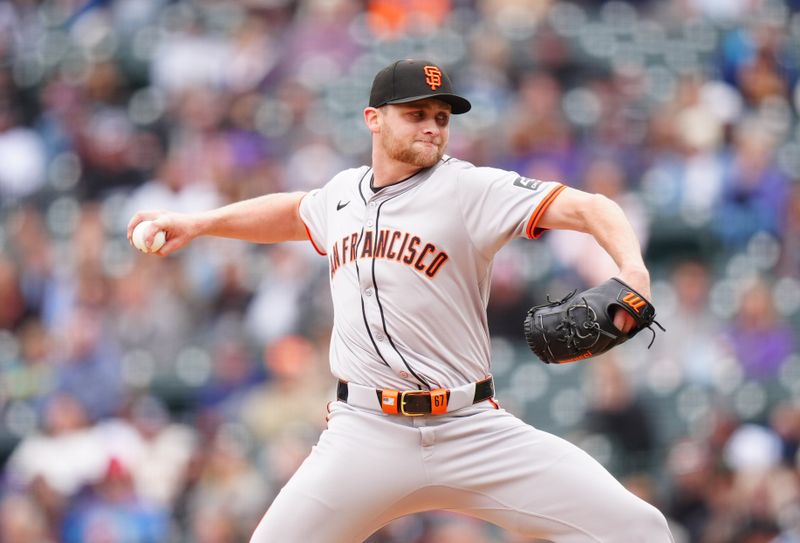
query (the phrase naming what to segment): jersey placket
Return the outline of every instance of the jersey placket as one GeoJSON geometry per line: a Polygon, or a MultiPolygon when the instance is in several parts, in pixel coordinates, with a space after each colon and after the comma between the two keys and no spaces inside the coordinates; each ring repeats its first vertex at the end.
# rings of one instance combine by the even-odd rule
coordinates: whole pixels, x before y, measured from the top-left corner
{"type": "MultiPolygon", "coordinates": [[[[426,380],[414,369],[398,347],[393,336],[392,323],[387,322],[385,308],[386,300],[381,297],[380,286],[376,278],[376,266],[388,265],[374,256],[369,259],[362,260],[357,270],[365,324],[381,359],[401,378],[413,381],[423,388],[431,388],[426,380]]],[[[407,180],[405,186],[388,187],[375,194],[369,194],[366,202],[362,233],[357,249],[359,251],[363,250],[364,232],[373,231],[373,243],[378,237],[381,225],[381,214],[386,212],[384,205],[416,184],[414,180],[407,180]]]]}

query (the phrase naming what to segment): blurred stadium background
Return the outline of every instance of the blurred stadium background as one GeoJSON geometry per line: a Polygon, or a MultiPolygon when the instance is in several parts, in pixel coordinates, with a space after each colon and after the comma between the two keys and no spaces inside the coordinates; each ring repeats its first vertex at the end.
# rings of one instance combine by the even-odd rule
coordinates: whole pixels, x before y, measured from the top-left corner
{"type": "MultiPolygon", "coordinates": [[[[127,221],[138,208],[198,210],[273,191],[305,190],[319,186],[339,169],[368,162],[369,138],[360,118],[374,72],[399,57],[428,57],[446,66],[475,109],[453,123],[450,153],[480,165],[492,165],[606,194],[622,205],[642,237],[660,321],[667,329],[648,351],[647,331],[601,360],[546,368],[524,347],[520,322],[531,303],[603,280],[616,270],[590,238],[553,231],[537,242],[516,241],[498,255],[489,310],[499,399],[512,412],[587,449],[630,488],[666,512],[679,543],[800,542],[800,356],[797,351],[800,315],[800,0],[507,0],[8,0],[0,3],[0,540],[6,543],[239,542],[245,540],[277,491],[298,465],[324,426],[324,407],[334,393],[326,359],[331,314],[325,261],[306,243],[263,247],[207,238],[169,259],[144,257],[124,239],[127,221]]],[[[369,543],[521,543],[495,528],[440,512],[399,520],[373,536],[369,543]]]]}

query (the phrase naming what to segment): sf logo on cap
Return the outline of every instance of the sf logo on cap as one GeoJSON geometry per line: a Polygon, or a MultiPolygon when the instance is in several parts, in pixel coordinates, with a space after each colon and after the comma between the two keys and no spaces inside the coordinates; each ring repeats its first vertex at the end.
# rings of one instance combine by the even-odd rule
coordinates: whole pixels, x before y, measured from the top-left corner
{"type": "Polygon", "coordinates": [[[423,69],[426,76],[426,82],[432,90],[436,90],[436,88],[442,85],[442,72],[438,67],[434,66],[425,66],[423,69]]]}

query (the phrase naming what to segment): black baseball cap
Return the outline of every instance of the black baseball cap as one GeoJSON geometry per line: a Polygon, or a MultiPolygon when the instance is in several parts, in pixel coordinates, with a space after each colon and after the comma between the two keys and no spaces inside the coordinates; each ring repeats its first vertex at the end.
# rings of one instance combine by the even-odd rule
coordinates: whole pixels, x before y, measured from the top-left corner
{"type": "Polygon", "coordinates": [[[374,78],[370,94],[369,107],[378,107],[388,104],[400,104],[428,98],[435,98],[443,101],[451,105],[453,114],[460,114],[468,112],[471,108],[471,103],[466,99],[454,93],[450,79],[444,71],[435,63],[425,60],[417,60],[408,59],[397,61],[378,72],[374,78]]]}

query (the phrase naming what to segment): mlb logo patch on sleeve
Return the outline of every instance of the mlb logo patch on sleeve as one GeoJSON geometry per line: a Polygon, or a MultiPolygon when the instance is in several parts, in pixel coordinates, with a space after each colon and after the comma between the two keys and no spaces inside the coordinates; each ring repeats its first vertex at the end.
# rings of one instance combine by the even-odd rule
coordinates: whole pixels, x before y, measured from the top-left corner
{"type": "Polygon", "coordinates": [[[523,177],[517,177],[513,184],[518,187],[534,191],[538,189],[542,181],[523,177]]]}

